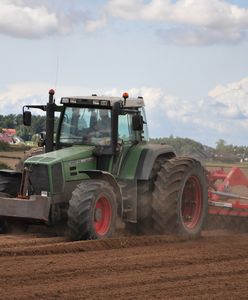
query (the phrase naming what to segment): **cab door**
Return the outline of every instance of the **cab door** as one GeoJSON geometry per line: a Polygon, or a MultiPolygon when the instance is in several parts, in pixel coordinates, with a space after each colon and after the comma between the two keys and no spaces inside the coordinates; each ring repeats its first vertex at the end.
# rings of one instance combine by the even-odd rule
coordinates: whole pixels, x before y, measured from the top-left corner
{"type": "Polygon", "coordinates": [[[129,153],[132,148],[136,146],[135,140],[137,140],[136,134],[132,129],[132,118],[133,114],[127,114],[123,115],[119,115],[118,124],[118,144],[119,150],[114,158],[112,172],[115,176],[122,191],[122,217],[124,221],[133,222],[137,222],[137,181],[131,176],[122,176],[121,173],[123,167],[130,163],[130,160],[128,159],[129,153]]]}
{"type": "Polygon", "coordinates": [[[135,142],[135,137],[134,133],[132,129],[132,115],[130,114],[126,114],[124,115],[119,115],[118,122],[118,143],[117,147],[119,148],[113,163],[113,167],[112,172],[117,177],[119,177],[122,165],[125,163],[125,158],[127,157],[128,153],[133,146],[135,145],[134,140],[135,142]]]}

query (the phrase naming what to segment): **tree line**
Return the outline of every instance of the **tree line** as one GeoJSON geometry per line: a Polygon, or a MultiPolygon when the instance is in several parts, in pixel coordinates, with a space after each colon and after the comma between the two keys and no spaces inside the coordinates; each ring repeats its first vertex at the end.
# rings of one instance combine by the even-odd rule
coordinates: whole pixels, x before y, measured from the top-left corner
{"type": "Polygon", "coordinates": [[[191,139],[187,138],[175,137],[172,135],[168,137],[158,138],[154,138],[150,140],[154,143],[167,144],[173,146],[173,147],[178,155],[191,155],[195,156],[204,157],[204,155],[206,159],[211,159],[223,161],[238,161],[248,159],[248,146],[243,145],[239,146],[227,143],[224,139],[219,139],[216,143],[216,147],[210,147],[191,139]]]}
{"type": "Polygon", "coordinates": [[[216,154],[217,156],[224,155],[231,155],[237,157],[238,157],[243,160],[248,158],[248,146],[244,145],[239,146],[231,144],[227,144],[225,140],[223,139],[219,139],[216,143],[216,154]]]}
{"type": "MultiPolygon", "coordinates": [[[[43,131],[45,131],[46,127],[46,117],[44,116],[36,115],[32,115],[32,122],[31,126],[24,126],[23,123],[23,118],[22,114],[14,115],[16,114],[12,114],[8,115],[0,115],[0,128],[0,132],[2,131],[1,129],[4,128],[11,128],[16,129],[17,135],[17,136],[21,137],[24,141],[30,141],[34,135],[43,131]]],[[[58,119],[56,118],[55,119],[57,124],[58,119]]]]}

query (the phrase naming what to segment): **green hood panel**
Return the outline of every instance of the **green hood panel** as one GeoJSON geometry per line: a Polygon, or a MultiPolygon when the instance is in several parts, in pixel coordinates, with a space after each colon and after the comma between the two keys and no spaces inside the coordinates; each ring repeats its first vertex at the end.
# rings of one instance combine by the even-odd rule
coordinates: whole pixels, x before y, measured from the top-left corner
{"type": "MultiPolygon", "coordinates": [[[[47,153],[31,157],[26,160],[25,164],[33,165],[33,167],[36,165],[44,165],[48,167],[48,175],[50,179],[50,185],[60,174],[53,175],[53,171],[57,165],[61,165],[61,169],[60,173],[63,177],[65,181],[70,181],[81,180],[89,177],[83,172],[86,170],[96,170],[96,159],[93,155],[94,146],[73,146],[70,147],[47,153]]],[[[61,185],[63,184],[61,181],[61,185]]]]}
{"type": "Polygon", "coordinates": [[[26,161],[27,163],[44,164],[55,164],[61,162],[73,161],[74,160],[87,158],[92,156],[92,152],[94,148],[93,146],[72,146],[74,147],[70,147],[51,152],[42,154],[28,158],[26,161]]]}

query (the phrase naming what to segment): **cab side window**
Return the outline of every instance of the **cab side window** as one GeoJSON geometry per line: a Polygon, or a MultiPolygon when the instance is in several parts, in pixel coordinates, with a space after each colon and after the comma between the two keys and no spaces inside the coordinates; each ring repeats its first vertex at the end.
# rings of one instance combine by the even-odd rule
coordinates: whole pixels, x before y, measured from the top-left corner
{"type": "Polygon", "coordinates": [[[119,117],[118,126],[118,133],[119,139],[123,140],[124,142],[126,141],[130,141],[133,139],[131,123],[131,116],[128,114],[124,115],[120,115],[119,117]]]}

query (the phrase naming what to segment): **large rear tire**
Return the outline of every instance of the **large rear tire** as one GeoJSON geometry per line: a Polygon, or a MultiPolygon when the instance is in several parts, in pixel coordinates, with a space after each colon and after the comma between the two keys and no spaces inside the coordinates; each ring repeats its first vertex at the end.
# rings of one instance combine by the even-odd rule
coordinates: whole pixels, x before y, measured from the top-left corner
{"type": "Polygon", "coordinates": [[[108,182],[101,180],[86,180],[77,187],[73,192],[72,197],[69,203],[68,216],[69,237],[74,240],[91,239],[101,239],[113,236],[116,228],[117,206],[116,196],[112,187],[108,182]]]}
{"type": "Polygon", "coordinates": [[[208,206],[207,191],[207,182],[204,169],[198,161],[190,158],[185,158],[174,158],[166,162],[158,173],[153,194],[153,200],[152,205],[153,211],[152,215],[153,221],[153,229],[160,234],[169,233],[177,234],[189,238],[194,238],[200,235],[206,219],[208,206]]]}

